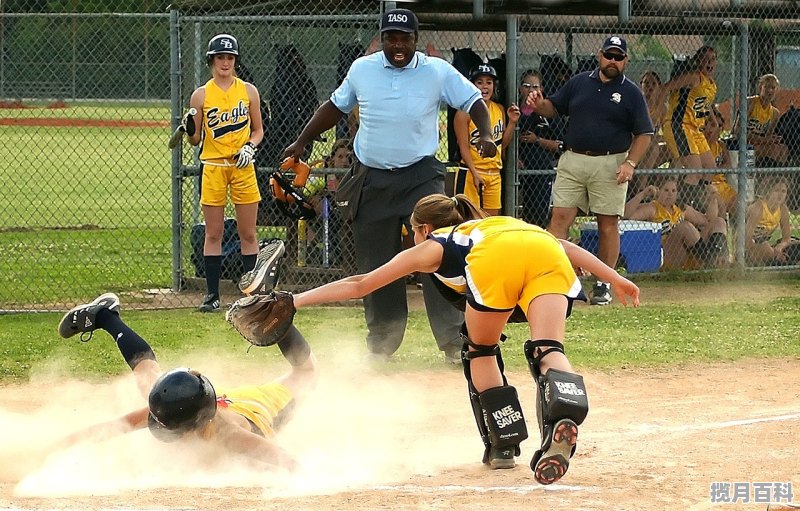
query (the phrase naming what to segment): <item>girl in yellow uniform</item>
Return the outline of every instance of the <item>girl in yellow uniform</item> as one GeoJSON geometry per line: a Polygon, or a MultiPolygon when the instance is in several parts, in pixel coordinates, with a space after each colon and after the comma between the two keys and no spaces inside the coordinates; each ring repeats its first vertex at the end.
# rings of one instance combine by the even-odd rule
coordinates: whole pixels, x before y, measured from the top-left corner
{"type": "Polygon", "coordinates": [[[481,64],[471,71],[470,80],[477,86],[488,109],[493,140],[500,148],[493,157],[483,157],[475,147],[480,134],[467,112],[457,111],[454,118],[454,129],[462,161],[456,178],[455,192],[465,194],[474,204],[478,204],[490,215],[498,215],[503,207],[501,202],[503,155],[505,149],[510,142],[517,122],[520,116],[520,111],[516,104],[511,104],[506,113],[501,105],[492,99],[495,95],[498,78],[496,71],[492,66],[481,64]]]}
{"type": "Polygon", "coordinates": [[[708,266],[716,266],[726,259],[727,247],[726,224],[720,217],[704,215],[690,206],[683,210],[677,205],[678,189],[676,178],[672,176],[666,176],[660,186],[651,185],[637,194],[626,204],[625,215],[627,219],[662,223],[663,269],[687,269],[696,267],[698,263],[708,266]]]}
{"type": "Polygon", "coordinates": [[[195,438],[217,443],[233,454],[243,455],[266,465],[294,469],[297,461],[273,440],[276,433],[291,416],[297,400],[305,396],[315,385],[317,373],[316,361],[307,342],[293,326],[277,345],[292,367],[291,372],[267,384],[237,387],[229,390],[215,389],[207,377],[195,370],[180,368],[163,374],[150,345],[121,319],[119,298],[114,293],[105,293],[90,303],[76,306],[63,317],[57,330],[64,339],[81,334],[81,340],[89,340],[96,329],[104,330],[110,335],[133,372],[142,395],[148,400],[148,404],[121,417],[76,432],[58,442],[56,448],[64,448],[81,441],[98,441],[147,427],[157,439],[169,442],[195,438]]]}
{"type": "MultiPolygon", "coordinates": [[[[773,132],[780,117],[780,113],[774,105],[775,98],[780,85],[777,76],[773,74],[765,74],[758,79],[757,86],[758,95],[747,97],[747,142],[754,147],[757,167],[772,167],[785,166],[788,156],[788,148],[782,141],[781,137],[773,132]]],[[[739,118],[737,116],[732,129],[732,133],[738,133],[739,118]]]]}
{"type": "MultiPolygon", "coordinates": [[[[711,152],[714,157],[717,168],[731,168],[731,164],[730,155],[727,147],[720,139],[720,134],[725,122],[723,115],[716,106],[712,106],[712,114],[709,118],[704,129],[704,134],[708,142],[711,152]]],[[[713,192],[718,198],[719,203],[718,212],[719,216],[724,217],[726,212],[732,216],[736,214],[738,192],[729,184],[725,173],[714,173],[711,178],[711,183],[713,186],[713,192]]]]}
{"type": "Polygon", "coordinates": [[[259,248],[256,230],[257,213],[260,196],[253,163],[256,147],[263,140],[263,125],[261,115],[259,94],[255,86],[236,77],[235,67],[239,54],[238,42],[232,35],[220,34],[210,39],[206,56],[213,78],[194,91],[189,104],[197,112],[187,124],[201,127],[194,131],[187,129],[191,145],[201,145],[200,156],[202,172],[200,200],[205,221],[204,258],[207,286],[207,292],[199,309],[202,313],[220,310],[219,284],[221,272],[224,211],[230,189],[230,198],[235,207],[244,273],[254,268],[259,248]]]}
{"type": "Polygon", "coordinates": [[[544,388],[569,392],[568,405],[556,414],[539,398],[541,447],[534,455],[530,465],[536,479],[543,484],[553,483],[563,476],[574,453],[579,425],[589,410],[582,378],[574,373],[564,353],[565,322],[575,298],[585,298],[573,267],[580,267],[609,282],[624,305],[628,296],[635,307],[639,304],[639,289],[587,251],[565,240],[559,240],[540,228],[514,218],[499,216],[488,217],[463,194],[452,197],[436,194],[422,198],[416,205],[411,217],[415,246],[396,255],[393,259],[369,273],[349,277],[294,295],[295,307],[362,297],[415,271],[431,273],[441,292],[465,309],[462,360],[476,423],[484,443],[484,462],[494,468],[515,467],[514,455],[519,455],[519,442],[528,437],[515,389],[508,384],[504,375],[499,345],[505,325],[510,321],[525,321],[529,323],[531,339],[525,343],[524,351],[541,397],[544,388]],[[504,432],[497,436],[498,427],[504,432]]]}
{"type": "MultiPolygon", "coordinates": [[[[688,70],[672,78],[662,86],[660,98],[668,97],[667,113],[664,120],[663,129],[664,140],[673,157],[673,164],[676,168],[699,169],[715,169],[716,164],[703,132],[704,127],[717,93],[717,86],[713,78],[717,63],[716,51],[711,46],[702,46],[689,61],[688,70]]],[[[705,181],[710,181],[710,174],[695,173],[685,175],[680,187],[682,201],[705,213],[707,199],[705,181]]]]}
{"type": "Polygon", "coordinates": [[[748,207],[746,215],[745,238],[745,252],[747,263],[754,265],[789,264],[800,264],[800,240],[793,239],[791,235],[790,213],[786,204],[788,185],[786,178],[779,176],[766,180],[766,193],[748,207]],[[772,242],[772,236],[780,228],[780,237],[776,242],[772,242]]]}

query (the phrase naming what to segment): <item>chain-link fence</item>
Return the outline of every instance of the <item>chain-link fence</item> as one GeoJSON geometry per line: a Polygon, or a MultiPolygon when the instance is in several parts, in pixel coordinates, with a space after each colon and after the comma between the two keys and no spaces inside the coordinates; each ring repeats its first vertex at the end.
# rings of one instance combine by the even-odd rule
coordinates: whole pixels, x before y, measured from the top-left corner
{"type": "MultiPolygon", "coordinates": [[[[149,3],[129,8],[118,2],[91,4],[99,12],[80,12],[81,3],[63,2],[63,8],[20,0],[0,6],[0,174],[2,181],[0,216],[0,308],[8,310],[60,309],[109,289],[126,295],[127,303],[163,307],[195,305],[204,288],[198,151],[186,143],[171,153],[165,144],[188,105],[191,92],[210,78],[205,56],[208,39],[221,32],[237,36],[243,53],[238,74],[258,88],[268,113],[264,141],[257,154],[257,175],[262,198],[258,218],[258,238],[282,237],[287,245],[281,284],[288,289],[305,289],[354,272],[352,234],[334,206],[332,187],[347,165],[347,142],[357,132],[357,116],[351,116],[314,142],[307,156],[314,165],[313,192],[318,214],[307,222],[286,217],[269,194],[268,176],[316,108],[331,95],[354,58],[381,47],[376,37],[380,14],[387,4],[363,0],[263,3],[182,1],[168,6],[149,3]]],[[[630,185],[619,264],[630,272],[657,272],[665,261],[678,271],[731,266],[778,268],[797,262],[789,245],[800,231],[800,132],[795,97],[800,89],[800,38],[792,20],[800,14],[793,1],[633,0],[547,7],[547,2],[508,3],[516,11],[502,11],[504,4],[485,2],[480,13],[469,3],[421,2],[409,4],[421,20],[418,49],[444,58],[466,73],[475,59],[491,62],[501,76],[499,102],[520,102],[532,85],[540,85],[547,95],[575,73],[597,67],[598,50],[605,37],[618,34],[628,40],[627,78],[642,83],[658,133],[630,185]],[[666,129],[680,95],[667,94],[659,106],[656,92],[691,62],[698,49],[708,46],[713,48],[717,65],[709,74],[718,89],[701,116],[720,120],[708,147],[718,149],[713,169],[674,158],[666,129]],[[650,213],[674,201],[697,232],[679,239],[664,219],[650,213]],[[690,250],[699,235],[706,251],[690,250]],[[680,247],[685,260],[672,258],[680,247]]],[[[505,158],[503,212],[546,226],[550,211],[550,191],[568,118],[544,119],[525,111],[505,158]]],[[[441,109],[439,159],[458,168],[451,112],[441,109]]],[[[573,239],[596,251],[598,229],[590,217],[580,217],[569,233],[573,239]]],[[[235,267],[236,239],[227,244],[235,267]]],[[[234,299],[239,293],[233,285],[222,294],[234,299]]],[[[236,269],[223,274],[227,281],[237,280],[236,269]]]]}

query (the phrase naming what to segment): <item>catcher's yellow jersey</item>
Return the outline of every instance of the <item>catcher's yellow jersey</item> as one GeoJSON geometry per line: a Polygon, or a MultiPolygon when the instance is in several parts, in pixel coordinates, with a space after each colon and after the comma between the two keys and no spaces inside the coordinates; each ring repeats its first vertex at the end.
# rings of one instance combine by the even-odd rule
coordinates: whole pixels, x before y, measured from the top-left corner
{"type": "Polygon", "coordinates": [[[518,305],[526,312],[531,301],[538,296],[545,294],[561,294],[573,299],[579,296],[581,287],[570,261],[559,241],[552,235],[539,227],[515,218],[502,216],[494,216],[487,218],[466,222],[459,225],[435,230],[428,237],[443,246],[442,264],[432,275],[450,289],[465,296],[468,303],[479,310],[510,310],[518,305]]]}
{"type": "Polygon", "coordinates": [[[710,114],[711,108],[716,96],[717,88],[715,81],[699,72],[700,83],[694,87],[675,90],[670,95],[668,103],[666,121],[674,125],[681,124],[688,128],[699,129],[704,126],[706,117],[710,114]]]}
{"type": "Polygon", "coordinates": [[[470,154],[476,170],[480,172],[495,173],[499,173],[502,168],[502,153],[501,148],[503,135],[505,127],[505,113],[502,106],[494,101],[490,101],[487,105],[490,116],[490,123],[492,139],[495,143],[498,149],[494,157],[489,158],[481,156],[478,152],[476,146],[480,136],[479,130],[470,118],[468,130],[470,154]]]}
{"type": "Polygon", "coordinates": [[[218,392],[217,405],[221,408],[225,408],[246,418],[259,430],[264,437],[269,438],[273,436],[280,427],[290,416],[294,407],[294,399],[288,388],[281,384],[272,382],[264,385],[243,386],[228,390],[218,392]]]}
{"type": "Polygon", "coordinates": [[[684,219],[684,211],[674,203],[670,209],[665,208],[662,204],[655,200],[653,203],[655,207],[655,214],[652,221],[662,223],[662,236],[668,235],[672,228],[684,219]]]}
{"type": "Polygon", "coordinates": [[[234,78],[234,82],[227,90],[223,90],[211,79],[204,85],[205,95],[202,112],[203,116],[203,132],[200,156],[201,161],[208,161],[230,159],[250,138],[251,133],[250,124],[250,101],[244,81],[238,78],[234,78]]]}
{"type": "Polygon", "coordinates": [[[780,206],[774,210],[770,210],[766,201],[760,200],[761,204],[762,212],[760,220],[754,231],[754,239],[758,243],[768,241],[774,231],[779,227],[781,218],[781,208],[780,206]]]}
{"type": "Polygon", "coordinates": [[[747,133],[765,136],[776,110],[770,103],[765,108],[761,103],[758,96],[747,97],[749,106],[747,124],[747,133]]]}

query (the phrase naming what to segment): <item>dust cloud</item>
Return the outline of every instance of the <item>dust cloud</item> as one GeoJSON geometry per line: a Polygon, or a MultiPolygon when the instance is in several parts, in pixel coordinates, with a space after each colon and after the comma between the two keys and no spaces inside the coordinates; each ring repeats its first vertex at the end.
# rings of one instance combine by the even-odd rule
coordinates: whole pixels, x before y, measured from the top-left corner
{"type": "MultiPolygon", "coordinates": [[[[51,497],[85,495],[112,495],[124,491],[171,487],[261,487],[267,496],[286,496],[328,494],[402,481],[413,475],[435,475],[451,467],[480,463],[482,448],[473,420],[460,371],[443,368],[447,377],[436,371],[394,374],[389,370],[371,368],[363,360],[363,340],[350,339],[339,344],[345,348],[319,359],[320,379],[314,392],[298,405],[294,417],[277,436],[277,441],[297,458],[302,468],[293,473],[266,470],[214,446],[197,441],[161,444],[144,429],[98,443],[89,438],[68,448],[57,449],[53,446],[63,437],[97,423],[111,420],[146,404],[131,374],[98,383],[58,377],[56,370],[40,371],[27,385],[4,388],[0,400],[0,481],[15,483],[14,494],[21,497],[51,497]]],[[[182,363],[205,373],[217,388],[270,381],[288,370],[288,364],[277,358],[250,354],[241,361],[214,353],[190,353],[182,363]]],[[[163,362],[162,369],[172,368],[163,362]]]]}

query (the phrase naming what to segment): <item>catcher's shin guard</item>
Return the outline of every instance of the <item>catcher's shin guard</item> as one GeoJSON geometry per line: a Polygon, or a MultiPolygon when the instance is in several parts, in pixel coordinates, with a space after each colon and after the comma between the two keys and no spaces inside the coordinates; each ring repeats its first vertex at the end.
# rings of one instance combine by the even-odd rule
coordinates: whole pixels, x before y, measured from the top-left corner
{"type": "Polygon", "coordinates": [[[542,443],[540,449],[535,452],[530,465],[536,479],[540,484],[551,484],[559,480],[567,471],[570,459],[575,452],[579,425],[583,422],[588,412],[588,401],[583,378],[579,375],[555,369],[548,370],[546,374],[541,374],[539,367],[542,358],[553,351],[564,353],[563,344],[553,340],[529,341],[525,343],[524,352],[537,386],[536,407],[542,443]]]}
{"type": "Polygon", "coordinates": [[[503,372],[504,366],[498,345],[490,346],[477,345],[471,342],[462,328],[462,337],[465,341],[462,350],[462,362],[468,386],[468,392],[475,420],[485,448],[482,462],[496,469],[505,468],[513,468],[515,464],[514,457],[520,454],[519,444],[527,438],[527,429],[515,387],[509,385],[503,372]],[[496,356],[504,386],[488,389],[483,392],[478,392],[473,384],[470,364],[473,359],[488,356],[496,356]],[[468,346],[472,346],[476,351],[468,351],[468,346]]]}

